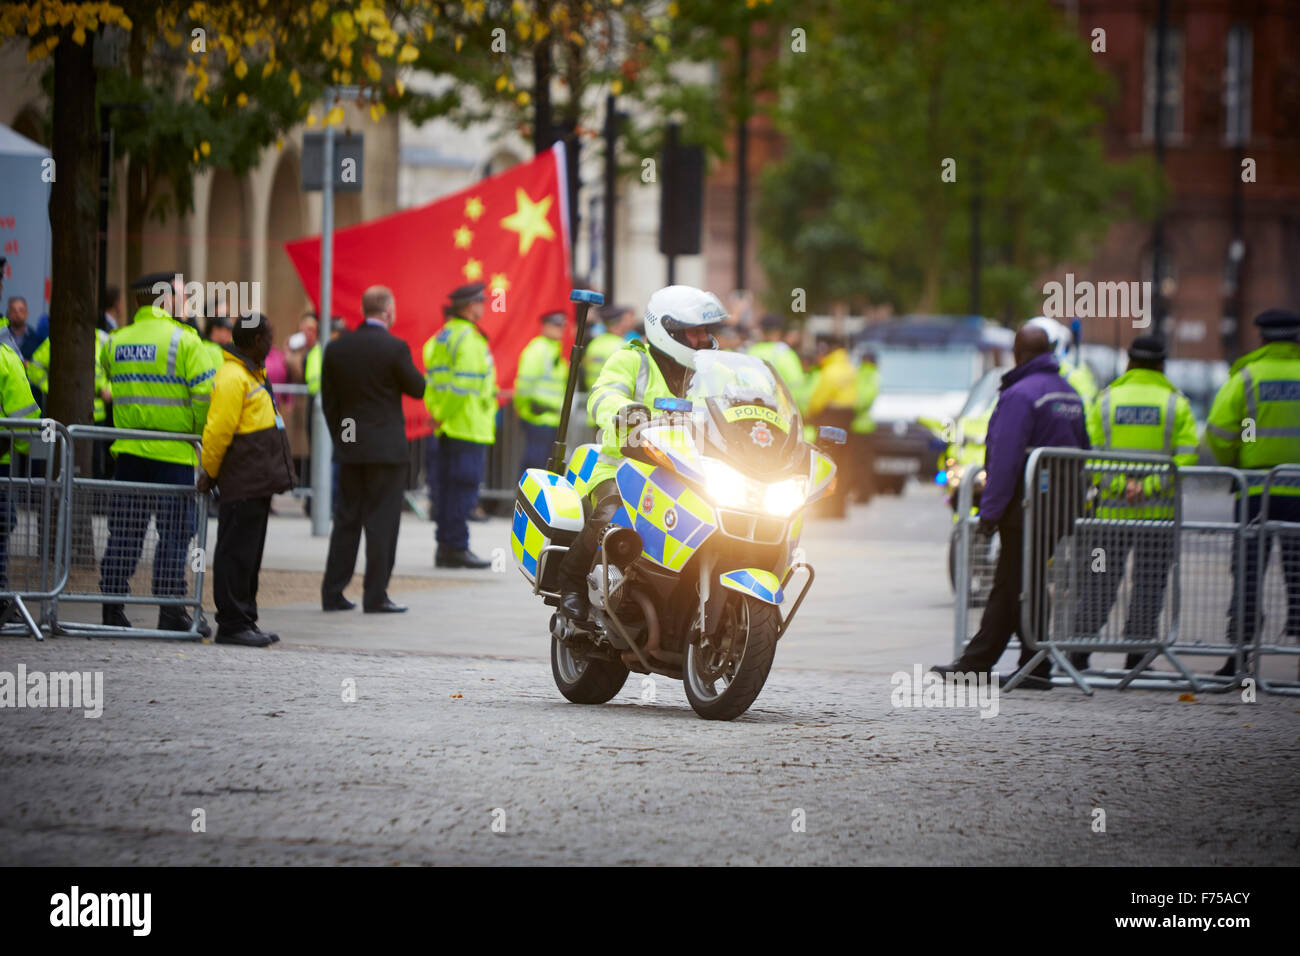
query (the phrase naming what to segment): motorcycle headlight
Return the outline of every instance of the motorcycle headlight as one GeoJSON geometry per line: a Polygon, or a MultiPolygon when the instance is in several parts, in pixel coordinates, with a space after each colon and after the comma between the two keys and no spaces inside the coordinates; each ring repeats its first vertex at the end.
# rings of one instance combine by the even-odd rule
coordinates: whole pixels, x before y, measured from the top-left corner
{"type": "Polygon", "coordinates": [[[764,508],[768,513],[778,517],[787,517],[804,504],[806,499],[805,483],[797,479],[787,479],[768,486],[764,498],[764,508]]]}
{"type": "Polygon", "coordinates": [[[707,492],[717,505],[736,507],[743,506],[746,498],[746,480],[737,470],[722,462],[712,459],[705,459],[703,463],[707,492]]]}

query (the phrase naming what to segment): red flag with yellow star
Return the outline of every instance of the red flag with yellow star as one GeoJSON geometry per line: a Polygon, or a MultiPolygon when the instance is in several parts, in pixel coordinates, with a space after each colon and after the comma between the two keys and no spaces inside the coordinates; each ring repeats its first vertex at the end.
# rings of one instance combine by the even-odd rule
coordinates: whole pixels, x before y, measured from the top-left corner
{"type": "MultiPolygon", "coordinates": [[[[560,143],[545,153],[442,199],[334,232],[331,310],[354,327],[361,322],[360,300],[366,287],[385,284],[394,292],[397,316],[392,332],[408,342],[416,367],[423,369],[423,344],[444,325],[443,308],[452,289],[479,280],[487,286],[481,329],[488,338],[502,395],[513,386],[520,351],[540,332],[540,316],[556,310],[571,314],[564,154],[560,143]]],[[[313,236],[284,243],[308,295],[319,310],[321,237],[313,236]]],[[[427,411],[420,400],[404,398],[408,439],[430,434],[427,411]]]]}

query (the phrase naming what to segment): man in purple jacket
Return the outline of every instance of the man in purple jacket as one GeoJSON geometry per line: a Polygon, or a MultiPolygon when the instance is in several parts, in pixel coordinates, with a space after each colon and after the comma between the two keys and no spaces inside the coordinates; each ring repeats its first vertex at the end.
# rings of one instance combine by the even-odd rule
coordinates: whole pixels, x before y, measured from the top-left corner
{"type": "MultiPolygon", "coordinates": [[[[1023,326],[1016,334],[1013,351],[1016,367],[1003,376],[1000,394],[988,427],[986,445],[986,481],[979,511],[979,533],[988,535],[996,528],[1000,536],[1001,548],[993,583],[979,629],[956,662],[931,668],[939,674],[980,672],[989,673],[1003,653],[1013,633],[1019,631],[1022,563],[1024,472],[1028,456],[1035,447],[1048,446],[1089,449],[1084,405],[1078,394],[1059,373],[1050,342],[1041,328],[1023,326]]],[[[1017,686],[1050,691],[1050,664],[1045,660],[1017,686]]],[[[1034,655],[1032,651],[1022,646],[1020,660],[1022,666],[1034,655]]]]}

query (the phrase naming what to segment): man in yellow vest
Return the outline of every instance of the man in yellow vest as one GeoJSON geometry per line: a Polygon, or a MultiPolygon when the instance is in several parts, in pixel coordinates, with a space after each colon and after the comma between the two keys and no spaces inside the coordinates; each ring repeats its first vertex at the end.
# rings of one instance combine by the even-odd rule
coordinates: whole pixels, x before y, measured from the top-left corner
{"type": "Polygon", "coordinates": [[[224,363],[224,347],[230,344],[232,340],[232,327],[231,320],[226,315],[218,314],[208,319],[206,325],[206,338],[203,343],[204,350],[213,368],[219,370],[224,363]]]}
{"type": "MultiPolygon", "coordinates": [[[[1265,345],[1236,360],[1229,378],[1216,395],[1207,419],[1206,442],[1219,463],[1242,469],[1266,471],[1277,465],[1300,463],[1300,313],[1272,309],[1255,318],[1265,345]]],[[[1231,622],[1238,611],[1243,615],[1242,634],[1246,646],[1254,642],[1259,584],[1267,572],[1268,552],[1261,568],[1255,540],[1247,542],[1243,580],[1234,581],[1234,597],[1229,613],[1229,641],[1236,642],[1236,631],[1231,622]]],[[[1300,639],[1300,537],[1278,536],[1288,607],[1284,633],[1291,640],[1300,639]]],[[[1281,482],[1270,489],[1268,520],[1300,523],[1300,486],[1281,482]]],[[[1262,482],[1254,479],[1248,483],[1244,514],[1245,521],[1254,522],[1261,516],[1262,482]]],[[[1236,660],[1230,657],[1217,674],[1231,677],[1236,671],[1236,660]]]]}
{"type": "MultiPolygon", "coordinates": [[[[1087,411],[1088,437],[1093,448],[1153,453],[1171,457],[1180,468],[1196,465],[1198,444],[1196,422],[1189,401],[1163,374],[1166,350],[1162,337],[1141,335],[1130,344],[1128,370],[1103,391],[1087,411]]],[[[1129,553],[1134,552],[1134,581],[1123,635],[1135,641],[1155,640],[1174,553],[1172,527],[1153,526],[1136,529],[1097,529],[1094,544],[1102,550],[1102,564],[1092,560],[1086,575],[1074,627],[1076,634],[1096,636],[1107,620],[1123,580],[1129,553]]],[[[1172,521],[1175,512],[1171,489],[1163,488],[1159,476],[1153,474],[1140,479],[1104,472],[1098,489],[1097,518],[1172,521]]],[[[1076,668],[1086,669],[1090,655],[1073,653],[1070,659],[1076,668]]],[[[1144,655],[1141,651],[1128,654],[1125,668],[1137,667],[1144,655]]],[[[1089,546],[1082,553],[1093,556],[1096,548],[1089,546]]]]}
{"type": "MultiPolygon", "coordinates": [[[[819,371],[808,402],[808,418],[813,425],[839,427],[847,433],[852,426],[858,399],[858,374],[850,358],[843,340],[837,336],[831,336],[818,342],[819,371]]],[[[843,478],[836,481],[835,491],[828,501],[828,514],[839,517],[844,516],[849,497],[849,491],[855,484],[852,449],[847,449],[838,455],[837,463],[843,470],[843,478]]]]}
{"type": "Polygon", "coordinates": [[[488,342],[477,326],[484,310],[485,286],[480,282],[459,287],[450,293],[446,324],[434,338],[432,348],[425,361],[429,376],[424,398],[438,437],[438,486],[435,566],[450,568],[487,568],[491,564],[470,551],[467,522],[476,505],[486,463],[486,448],[494,443],[497,408],[496,370],[488,342]]]}
{"type": "Polygon", "coordinates": [[[797,400],[804,388],[805,378],[800,357],[783,339],[784,329],[784,321],[779,315],[767,314],[762,317],[759,324],[762,339],[748,347],[748,353],[770,363],[797,400]]]}
{"type": "MultiPolygon", "coordinates": [[[[115,427],[201,435],[206,419],[215,369],[209,363],[198,334],[168,313],[173,300],[171,272],[144,276],[132,285],[138,307],[131,324],[111,334],[101,356],[113,391],[115,427]]],[[[194,501],[177,495],[158,496],[128,493],[114,496],[109,517],[109,536],[101,566],[100,590],[108,599],[103,606],[103,624],[130,628],[123,604],[112,600],[112,596],[128,594],[151,516],[156,523],[158,541],[155,551],[152,588],[155,596],[173,598],[183,596],[195,519],[194,501]]],[[[116,458],[113,479],[123,482],[194,486],[195,447],[183,441],[117,439],[111,449],[116,458]]],[[[157,626],[161,630],[188,631],[194,626],[183,606],[162,605],[157,626]]],[[[199,633],[206,637],[211,631],[200,621],[199,633]]]]}
{"type": "Polygon", "coordinates": [[[213,381],[210,410],[204,429],[198,488],[203,492],[215,485],[220,489],[218,532],[212,567],[214,597],[218,629],[215,642],[261,648],[280,640],[276,634],[262,631],[258,625],[257,590],[272,496],[294,487],[294,468],[286,431],[264,365],[272,345],[273,333],[269,319],[261,313],[248,313],[240,319],[213,381]]]}
{"type": "MultiPolygon", "coordinates": [[[[106,403],[111,402],[111,395],[107,375],[100,363],[100,356],[104,345],[108,338],[108,333],[100,329],[96,329],[96,338],[93,346],[92,363],[94,382],[93,422],[97,425],[105,425],[107,416],[106,403]]],[[[51,339],[47,338],[36,350],[27,365],[28,376],[33,389],[39,391],[41,400],[47,400],[48,396],[51,347],[51,339]]]]}
{"type": "Polygon", "coordinates": [[[718,348],[713,333],[728,315],[715,295],[693,287],[676,285],[657,290],[650,298],[646,310],[646,341],[630,341],[608,358],[588,396],[588,412],[600,426],[601,453],[588,481],[593,505],[589,518],[561,562],[558,585],[561,593],[560,611],[572,620],[582,621],[589,612],[587,578],[603,531],[622,503],[613,477],[623,458],[621,440],[635,424],[650,420],[656,398],[683,397],[693,371],[696,351],[718,348]]]}
{"type": "Polygon", "coordinates": [[[520,356],[514,387],[513,404],[523,424],[525,445],[521,469],[546,467],[551,446],[555,439],[566,388],[569,365],[562,353],[562,340],[566,318],[564,312],[551,312],[541,318],[541,333],[526,346],[520,356]]]}
{"type": "Polygon", "coordinates": [[[876,428],[871,409],[879,392],[878,358],[875,351],[868,349],[863,355],[858,367],[854,418],[850,424],[849,451],[851,456],[855,490],[859,501],[869,501],[875,492],[874,471],[871,436],[876,428]]]}
{"type": "MultiPolygon", "coordinates": [[[[11,348],[0,346],[0,418],[23,418],[34,419],[39,416],[39,409],[31,390],[21,356],[11,348]]],[[[16,520],[15,505],[9,493],[10,483],[6,480],[0,482],[0,591],[8,585],[7,570],[9,536],[16,520]]],[[[0,478],[9,479],[11,452],[15,450],[22,454],[27,452],[29,443],[25,441],[16,442],[16,450],[9,447],[10,441],[6,439],[0,453],[0,478]]]]}

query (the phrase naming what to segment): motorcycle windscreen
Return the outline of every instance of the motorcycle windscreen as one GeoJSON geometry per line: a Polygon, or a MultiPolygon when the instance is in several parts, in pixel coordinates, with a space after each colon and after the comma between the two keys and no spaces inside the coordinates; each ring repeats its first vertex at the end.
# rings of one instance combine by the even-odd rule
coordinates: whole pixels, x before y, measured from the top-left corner
{"type": "Polygon", "coordinates": [[[687,387],[687,394],[696,404],[696,421],[703,428],[708,444],[722,451],[730,464],[758,480],[769,480],[787,474],[804,463],[799,446],[802,439],[802,419],[787,387],[769,364],[750,355],[728,352],[701,352],[696,354],[696,368],[687,387]]]}

